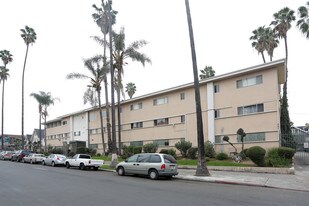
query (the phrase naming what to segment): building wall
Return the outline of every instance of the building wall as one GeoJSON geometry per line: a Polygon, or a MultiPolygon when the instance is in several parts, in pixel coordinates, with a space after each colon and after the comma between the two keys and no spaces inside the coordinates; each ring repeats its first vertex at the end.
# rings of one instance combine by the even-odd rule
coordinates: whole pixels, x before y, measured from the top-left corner
{"type": "MultiPolygon", "coordinates": [[[[229,74],[204,80],[200,82],[200,90],[202,113],[203,118],[204,140],[209,140],[214,143],[217,151],[231,152],[231,146],[225,142],[222,142],[222,137],[226,135],[230,137],[230,141],[239,149],[241,148],[241,143],[236,133],[239,128],[243,128],[247,135],[245,139],[246,144],[245,148],[255,145],[259,145],[267,148],[279,146],[279,135],[280,127],[279,108],[280,86],[283,82],[282,73],[283,63],[279,63],[278,65],[261,67],[254,69],[250,68],[246,70],[242,70],[229,74]],[[245,113],[238,113],[241,111],[245,113]]],[[[177,87],[135,98],[123,101],[121,107],[122,144],[129,145],[140,145],[155,142],[160,144],[159,150],[163,148],[174,148],[175,143],[181,140],[190,141],[195,148],[197,145],[197,135],[195,103],[195,93],[193,84],[188,84],[177,87]]],[[[88,141],[88,136],[90,146],[95,148],[101,153],[103,148],[102,143],[100,124],[99,110],[95,108],[87,111],[82,111],[69,117],[71,121],[71,140],[77,140],[88,141]],[[81,136],[72,136],[77,131],[81,131],[81,136]]],[[[104,135],[105,143],[107,143],[106,118],[104,114],[104,135]]],[[[59,128],[51,128],[52,133],[57,133],[59,128]]],[[[116,125],[117,123],[117,113],[116,115],[116,125]]]]}

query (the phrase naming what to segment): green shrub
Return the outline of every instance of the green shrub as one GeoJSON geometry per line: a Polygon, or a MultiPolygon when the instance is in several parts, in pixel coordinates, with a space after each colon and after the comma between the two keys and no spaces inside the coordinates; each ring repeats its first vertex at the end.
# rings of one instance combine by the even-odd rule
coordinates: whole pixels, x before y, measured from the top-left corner
{"type": "Polygon", "coordinates": [[[247,157],[245,153],[245,151],[241,151],[239,154],[239,156],[240,156],[242,160],[246,160],[246,156],[247,157]]]}
{"type": "Polygon", "coordinates": [[[101,153],[98,153],[95,155],[100,157],[101,155],[101,153]]]}
{"type": "MultiPolygon", "coordinates": [[[[279,153],[280,149],[281,148],[272,148],[268,150],[267,155],[268,156],[266,162],[267,166],[276,167],[288,167],[290,166],[292,162],[292,158],[286,158],[281,154],[282,155],[281,157],[279,153]]],[[[288,148],[286,149],[290,150],[290,148],[288,148]]],[[[286,148],[285,149],[282,150],[285,150],[286,148]]]]}
{"type": "Polygon", "coordinates": [[[76,149],[76,153],[79,154],[86,154],[86,148],[84,147],[79,147],[76,149]]]}
{"type": "Polygon", "coordinates": [[[259,146],[253,146],[248,149],[246,153],[252,162],[254,162],[257,166],[261,167],[265,166],[265,158],[266,150],[259,146]]]}
{"type": "Polygon", "coordinates": [[[69,158],[70,157],[72,157],[76,154],[72,151],[68,153],[69,158]]]}
{"type": "Polygon", "coordinates": [[[178,142],[175,145],[176,149],[180,151],[180,152],[183,157],[187,157],[187,151],[192,147],[192,143],[188,141],[182,140],[178,142]]]}
{"type": "Polygon", "coordinates": [[[188,149],[187,153],[187,157],[190,159],[196,159],[197,158],[197,154],[198,148],[192,147],[189,149],[188,149]]]}
{"type": "Polygon", "coordinates": [[[294,151],[296,150],[291,148],[285,147],[279,147],[278,150],[278,155],[282,158],[288,159],[292,160],[293,157],[296,151],[294,151]]]}
{"type": "Polygon", "coordinates": [[[206,141],[205,144],[205,156],[210,158],[214,158],[216,155],[215,149],[214,148],[214,144],[212,142],[208,141],[206,141]]]}
{"type": "Polygon", "coordinates": [[[172,157],[176,158],[176,150],[172,149],[161,149],[160,153],[164,154],[168,154],[174,156],[172,157]]]}
{"type": "Polygon", "coordinates": [[[158,144],[150,143],[146,144],[143,146],[143,151],[146,153],[153,153],[157,152],[158,148],[158,144]]]}
{"type": "Polygon", "coordinates": [[[143,147],[141,146],[134,146],[133,150],[133,154],[137,154],[142,152],[143,147]]]}
{"type": "Polygon", "coordinates": [[[228,155],[226,153],[222,152],[220,154],[219,152],[216,156],[216,159],[219,160],[224,160],[228,159],[228,155]]]}

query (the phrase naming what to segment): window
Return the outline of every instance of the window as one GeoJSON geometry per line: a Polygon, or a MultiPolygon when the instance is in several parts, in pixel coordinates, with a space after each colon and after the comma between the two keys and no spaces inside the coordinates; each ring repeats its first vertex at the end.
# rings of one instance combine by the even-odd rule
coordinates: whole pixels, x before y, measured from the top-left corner
{"type": "Polygon", "coordinates": [[[257,105],[252,105],[240,107],[238,107],[238,115],[243,115],[255,113],[262,112],[264,112],[264,105],[262,104],[255,104],[257,105]]]}
{"type": "Polygon", "coordinates": [[[89,144],[89,147],[93,149],[97,149],[98,148],[98,144],[89,144]]]}
{"type": "Polygon", "coordinates": [[[180,93],[180,100],[184,100],[185,98],[185,93],[180,93]]]}
{"type": "Polygon", "coordinates": [[[184,115],[179,116],[181,117],[181,123],[185,123],[185,115],[184,115]]]}
{"type": "Polygon", "coordinates": [[[130,146],[143,146],[143,141],[132,141],[134,142],[130,142],[130,146]]]}
{"type": "Polygon", "coordinates": [[[236,85],[237,83],[237,88],[241,88],[255,85],[263,83],[262,75],[259,75],[254,77],[242,79],[241,80],[237,80],[236,85]]]}
{"type": "Polygon", "coordinates": [[[215,136],[215,143],[222,143],[223,142],[222,137],[223,136],[215,136]]]}
{"type": "Polygon", "coordinates": [[[220,116],[220,110],[214,110],[214,114],[215,118],[219,118],[220,116]]]}
{"type": "MultiPolygon", "coordinates": [[[[250,142],[265,141],[265,133],[263,132],[259,133],[252,133],[246,134],[246,136],[244,138],[244,142],[250,142]]],[[[241,136],[239,135],[237,135],[237,142],[241,142],[241,136]]]]}
{"type": "Polygon", "coordinates": [[[153,101],[153,105],[157,105],[166,104],[168,103],[168,98],[167,97],[163,97],[163,98],[154,99],[153,101]]]}
{"type": "Polygon", "coordinates": [[[80,134],[81,136],[80,131],[76,131],[78,132],[74,132],[74,136],[80,136],[80,134]]]}
{"type": "Polygon", "coordinates": [[[137,162],[148,162],[148,160],[150,156],[151,155],[145,154],[140,154],[142,155],[138,155],[137,162]]]}
{"type": "Polygon", "coordinates": [[[220,88],[219,85],[214,85],[214,93],[219,93],[220,92],[220,88]]]}
{"type": "Polygon", "coordinates": [[[62,121],[62,125],[66,125],[67,123],[67,121],[62,121]]]}
{"type": "Polygon", "coordinates": [[[103,111],[102,112],[102,117],[105,118],[106,118],[107,114],[105,110],[103,111]]]}
{"type": "Polygon", "coordinates": [[[143,122],[134,122],[136,123],[131,123],[131,129],[138,128],[142,128],[143,126],[143,122]]]}
{"type": "Polygon", "coordinates": [[[169,146],[169,140],[168,139],[165,139],[161,140],[154,140],[153,143],[158,145],[159,146],[169,146]]]}
{"type": "Polygon", "coordinates": [[[96,114],[93,112],[91,112],[89,116],[89,121],[96,121],[96,114]]]}
{"type": "Polygon", "coordinates": [[[98,133],[98,130],[96,129],[90,129],[90,134],[93,135],[98,133]]]}
{"type": "Polygon", "coordinates": [[[142,109],[142,103],[138,103],[130,105],[130,110],[135,110],[142,109]]]}
{"type": "Polygon", "coordinates": [[[168,118],[164,118],[160,119],[154,120],[154,124],[155,126],[169,124],[169,122],[168,118]]]}
{"type": "Polygon", "coordinates": [[[149,161],[151,163],[161,163],[161,157],[158,155],[151,155],[149,161]]]}

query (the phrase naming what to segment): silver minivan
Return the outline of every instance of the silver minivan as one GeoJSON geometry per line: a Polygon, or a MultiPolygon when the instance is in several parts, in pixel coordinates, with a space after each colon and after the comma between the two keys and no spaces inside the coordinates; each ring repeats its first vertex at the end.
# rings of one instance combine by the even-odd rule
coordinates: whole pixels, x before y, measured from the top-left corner
{"type": "Polygon", "coordinates": [[[127,174],[142,175],[146,175],[150,177],[150,179],[154,180],[158,178],[159,177],[165,177],[169,179],[178,174],[177,170],[178,168],[177,163],[174,157],[170,155],[166,154],[156,153],[140,153],[142,154],[137,154],[130,157],[124,161],[116,165],[116,171],[118,175],[122,176],[127,174]]]}

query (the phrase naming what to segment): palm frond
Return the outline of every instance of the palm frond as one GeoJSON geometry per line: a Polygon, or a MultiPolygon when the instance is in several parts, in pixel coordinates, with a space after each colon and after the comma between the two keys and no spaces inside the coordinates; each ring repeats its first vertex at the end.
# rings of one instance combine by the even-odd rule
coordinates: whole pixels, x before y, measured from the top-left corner
{"type": "Polygon", "coordinates": [[[73,73],[68,74],[66,77],[66,79],[85,79],[90,78],[90,77],[84,74],[76,73],[73,72],[73,73]]]}

